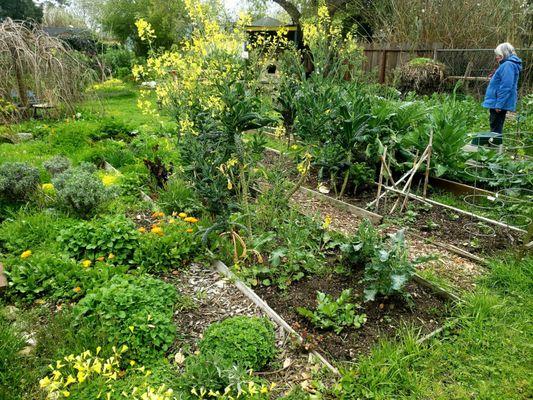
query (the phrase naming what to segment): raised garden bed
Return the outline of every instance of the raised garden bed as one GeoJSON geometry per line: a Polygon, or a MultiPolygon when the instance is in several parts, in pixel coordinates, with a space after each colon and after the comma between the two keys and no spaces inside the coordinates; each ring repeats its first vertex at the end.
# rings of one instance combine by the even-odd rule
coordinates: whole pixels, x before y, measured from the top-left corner
{"type": "Polygon", "coordinates": [[[394,337],[400,328],[407,325],[419,330],[421,334],[427,334],[438,328],[445,321],[446,311],[446,300],[435,294],[429,289],[421,286],[416,283],[410,283],[406,288],[412,297],[414,304],[412,308],[405,300],[400,298],[388,298],[366,303],[362,303],[358,313],[366,313],[368,320],[360,329],[346,328],[339,334],[317,328],[295,310],[299,307],[305,307],[313,310],[316,306],[316,292],[320,291],[337,298],[344,289],[351,289],[354,296],[361,296],[364,290],[361,283],[362,271],[357,271],[348,275],[333,274],[306,278],[291,285],[286,291],[282,292],[273,287],[256,287],[256,292],[298,332],[303,336],[327,357],[333,360],[344,361],[349,361],[362,354],[367,354],[374,344],[387,337],[394,337]]]}

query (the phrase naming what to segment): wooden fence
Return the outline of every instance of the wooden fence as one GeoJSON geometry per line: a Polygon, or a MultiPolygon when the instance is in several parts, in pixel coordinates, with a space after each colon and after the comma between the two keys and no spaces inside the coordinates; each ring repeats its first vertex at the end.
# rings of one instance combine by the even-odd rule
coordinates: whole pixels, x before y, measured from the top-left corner
{"type": "MultiPolygon", "coordinates": [[[[463,80],[468,83],[470,91],[481,94],[487,86],[488,76],[496,67],[493,49],[444,49],[435,45],[427,48],[413,48],[403,47],[395,48],[387,46],[377,47],[368,47],[364,49],[365,59],[362,66],[363,72],[375,75],[378,82],[385,83],[392,81],[394,70],[414,58],[421,57],[431,58],[446,65],[450,76],[450,80],[463,80]]],[[[533,48],[517,49],[517,55],[523,59],[523,69],[520,82],[520,90],[522,94],[532,93],[533,89],[533,48]]]]}

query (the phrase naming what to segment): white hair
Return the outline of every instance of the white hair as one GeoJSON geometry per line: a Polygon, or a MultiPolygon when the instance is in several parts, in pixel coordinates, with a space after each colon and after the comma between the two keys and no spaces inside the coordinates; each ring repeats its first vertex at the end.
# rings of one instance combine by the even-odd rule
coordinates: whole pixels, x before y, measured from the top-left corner
{"type": "Polygon", "coordinates": [[[515,49],[510,43],[506,42],[500,44],[496,47],[494,51],[496,55],[503,57],[505,59],[512,55],[516,55],[515,49]]]}

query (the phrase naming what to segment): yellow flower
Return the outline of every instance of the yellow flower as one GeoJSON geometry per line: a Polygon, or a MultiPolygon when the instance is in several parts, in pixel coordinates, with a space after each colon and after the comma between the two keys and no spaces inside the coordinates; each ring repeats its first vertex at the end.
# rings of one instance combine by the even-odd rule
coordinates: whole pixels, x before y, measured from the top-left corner
{"type": "Polygon", "coordinates": [[[82,288],[81,290],[81,287],[77,286],[79,287],[76,287],[72,290],[77,293],[81,292],[82,288]]]}
{"type": "Polygon", "coordinates": [[[129,326],[129,329],[132,333],[134,330],[134,326],[129,326]]]}
{"type": "Polygon", "coordinates": [[[118,177],[117,175],[113,175],[107,174],[101,177],[104,186],[110,186],[116,184],[118,177]]]}
{"type": "Polygon", "coordinates": [[[182,219],[187,217],[187,214],[183,212],[182,212],[177,215],[181,218],[182,218],[182,219]]]}
{"type": "Polygon", "coordinates": [[[103,262],[105,259],[105,257],[103,256],[101,256],[97,258],[96,261],[103,262]]]}
{"type": "Polygon", "coordinates": [[[109,259],[111,260],[115,258],[115,255],[113,253],[109,253],[108,258],[109,259]]]}
{"type": "Polygon", "coordinates": [[[161,227],[157,226],[153,226],[151,229],[151,232],[160,236],[163,236],[164,234],[163,229],[161,227]]]}
{"type": "Polygon", "coordinates": [[[19,256],[23,259],[25,259],[31,256],[32,255],[32,251],[31,250],[27,250],[25,251],[19,256]]]}
{"type": "Polygon", "coordinates": [[[324,229],[327,229],[330,225],[332,221],[331,217],[328,215],[327,214],[322,225],[323,230],[324,229]]]}
{"type": "Polygon", "coordinates": [[[165,216],[164,212],[163,212],[157,211],[159,212],[154,212],[152,215],[153,218],[160,218],[165,216]]]}
{"type": "Polygon", "coordinates": [[[42,189],[44,192],[49,194],[54,192],[55,190],[54,185],[51,183],[46,183],[41,185],[42,189]]]}
{"type": "Polygon", "coordinates": [[[193,231],[193,229],[191,228],[189,228],[185,231],[188,233],[192,233],[193,231]]]}
{"type": "Polygon", "coordinates": [[[188,217],[184,218],[184,221],[191,223],[197,223],[199,220],[197,218],[193,217],[188,217]]]}
{"type": "Polygon", "coordinates": [[[84,268],[89,268],[91,266],[92,262],[91,260],[84,260],[83,259],[82,264],[84,268]]]}
{"type": "Polygon", "coordinates": [[[141,228],[138,228],[138,230],[141,234],[142,233],[146,232],[146,229],[143,227],[139,227],[141,228]]]}

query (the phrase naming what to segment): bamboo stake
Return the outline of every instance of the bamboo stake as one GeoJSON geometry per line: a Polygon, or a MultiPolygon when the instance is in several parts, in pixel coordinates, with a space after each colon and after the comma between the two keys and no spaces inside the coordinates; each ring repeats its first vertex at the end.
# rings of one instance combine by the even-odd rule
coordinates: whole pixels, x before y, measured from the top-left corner
{"type": "Polygon", "coordinates": [[[379,202],[381,194],[382,189],[383,177],[384,167],[386,163],[387,151],[387,146],[384,147],[383,155],[380,156],[381,162],[379,178],[378,188],[375,211],[377,212],[379,209],[379,202]]]}
{"type": "Polygon", "coordinates": [[[427,189],[429,180],[429,176],[431,159],[432,152],[433,134],[433,130],[431,130],[430,135],[429,144],[429,148],[426,167],[423,192],[423,197],[426,198],[427,196],[427,189]]]}
{"type": "MultiPolygon", "coordinates": [[[[412,169],[411,169],[409,178],[405,184],[403,190],[402,188],[402,193],[408,193],[412,181],[415,175],[421,164],[425,159],[427,155],[427,148],[426,149],[418,160],[415,156],[415,162],[412,169]]],[[[390,214],[392,214],[395,210],[400,200],[400,196],[398,198],[394,204],[392,210],[391,208],[390,214]]]]}

